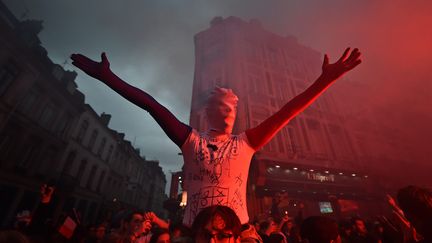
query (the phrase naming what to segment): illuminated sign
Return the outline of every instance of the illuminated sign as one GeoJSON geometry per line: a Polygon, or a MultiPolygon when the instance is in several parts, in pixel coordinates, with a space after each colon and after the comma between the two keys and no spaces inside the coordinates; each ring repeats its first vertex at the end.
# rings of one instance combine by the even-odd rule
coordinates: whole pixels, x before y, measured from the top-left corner
{"type": "Polygon", "coordinates": [[[333,211],[332,207],[330,202],[319,202],[319,204],[320,212],[324,214],[327,213],[332,213],[333,211]]]}
{"type": "Polygon", "coordinates": [[[327,182],[334,182],[335,180],[334,175],[323,175],[319,173],[307,173],[306,175],[307,179],[314,180],[322,182],[326,181],[327,182]]]}

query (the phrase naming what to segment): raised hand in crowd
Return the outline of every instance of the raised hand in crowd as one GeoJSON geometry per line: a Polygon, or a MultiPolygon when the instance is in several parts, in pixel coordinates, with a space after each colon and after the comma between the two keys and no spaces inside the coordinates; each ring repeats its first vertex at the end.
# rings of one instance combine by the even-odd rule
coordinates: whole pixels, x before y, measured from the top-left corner
{"type": "Polygon", "coordinates": [[[361,63],[360,55],[362,55],[356,47],[348,57],[348,55],[350,52],[350,48],[347,48],[341,57],[339,58],[337,62],[330,64],[329,62],[329,58],[327,54],[324,57],[322,68],[322,73],[320,77],[323,80],[330,82],[334,81],[342,76],[342,75],[351,70],[361,63]]]}
{"type": "Polygon", "coordinates": [[[71,63],[80,69],[90,76],[94,78],[104,82],[109,80],[108,76],[109,77],[111,73],[112,73],[110,69],[110,64],[107,58],[105,53],[101,53],[101,60],[100,62],[94,61],[91,59],[81,54],[72,54],[70,58],[74,61],[71,63]]]}
{"type": "Polygon", "coordinates": [[[148,212],[144,213],[144,219],[147,220],[151,220],[149,221],[153,224],[156,224],[159,228],[168,229],[169,227],[169,223],[159,218],[155,213],[150,211],[151,212],[148,212]]]}

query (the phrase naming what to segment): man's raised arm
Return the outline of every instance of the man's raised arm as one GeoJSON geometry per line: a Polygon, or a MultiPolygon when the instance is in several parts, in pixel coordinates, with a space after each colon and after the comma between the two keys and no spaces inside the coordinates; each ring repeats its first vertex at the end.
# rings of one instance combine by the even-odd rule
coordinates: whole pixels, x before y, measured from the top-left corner
{"type": "Polygon", "coordinates": [[[345,73],[349,71],[361,63],[359,49],[354,49],[348,57],[350,48],[347,48],[340,59],[336,62],[332,64],[329,63],[329,59],[327,55],[325,55],[322,67],[322,73],[314,83],[302,93],[295,97],[286,104],[277,112],[257,126],[257,127],[249,129],[246,132],[247,137],[252,147],[257,150],[270,141],[276,134],[280,130],[294,117],[305,109],[319,97],[331,84],[345,73]]]}
{"type": "Polygon", "coordinates": [[[80,54],[72,54],[71,59],[73,60],[72,64],[79,68],[90,76],[101,81],[122,96],[131,102],[149,112],[152,117],[153,117],[168,136],[177,146],[181,147],[184,142],[187,138],[192,128],[181,122],[167,109],[159,103],[151,96],[145,92],[127,83],[114,74],[110,69],[110,65],[105,53],[102,53],[101,58],[101,62],[96,62],[80,54]]]}

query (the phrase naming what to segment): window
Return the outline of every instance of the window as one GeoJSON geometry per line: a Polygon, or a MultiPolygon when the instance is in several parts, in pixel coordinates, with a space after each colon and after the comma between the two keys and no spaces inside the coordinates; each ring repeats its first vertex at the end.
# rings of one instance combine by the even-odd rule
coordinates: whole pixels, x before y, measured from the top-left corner
{"type": "Polygon", "coordinates": [[[89,126],[89,122],[86,120],[84,120],[81,125],[80,128],[80,129],[78,133],[77,140],[78,142],[82,142],[84,138],[86,132],[89,126]]]}
{"type": "Polygon", "coordinates": [[[57,114],[57,110],[54,106],[53,104],[47,104],[43,110],[39,119],[39,122],[41,126],[49,130],[52,130],[52,124],[57,114]]]}
{"type": "Polygon", "coordinates": [[[100,176],[99,179],[98,183],[96,188],[97,192],[101,192],[101,187],[102,183],[104,180],[104,179],[106,172],[104,171],[102,171],[100,176]]]}
{"type": "Polygon", "coordinates": [[[268,94],[273,95],[273,85],[270,74],[267,71],[265,74],[266,78],[268,93],[268,94]]]}
{"type": "Polygon", "coordinates": [[[104,137],[101,141],[100,145],[97,152],[98,155],[101,156],[103,152],[103,150],[105,146],[106,142],[106,138],[104,137]]]}
{"type": "Polygon", "coordinates": [[[71,120],[71,116],[68,114],[64,114],[59,120],[57,123],[56,127],[56,131],[59,136],[61,136],[65,134],[67,129],[69,120],[71,120]]]}
{"type": "Polygon", "coordinates": [[[19,158],[17,161],[17,166],[23,168],[28,168],[31,162],[32,161],[36,159],[39,149],[39,145],[37,144],[40,144],[37,140],[33,139],[31,139],[28,143],[24,144],[23,149],[23,151],[19,151],[20,154],[18,154],[19,158]]]}
{"type": "Polygon", "coordinates": [[[15,63],[12,61],[10,61],[10,62],[2,66],[0,70],[0,95],[4,93],[13,81],[17,78],[19,74],[19,70],[15,63]]]}
{"type": "Polygon", "coordinates": [[[300,123],[301,130],[303,134],[303,136],[307,149],[307,150],[311,150],[311,147],[309,141],[308,135],[306,131],[305,127],[302,120],[299,120],[299,125],[300,123]]]}
{"type": "Polygon", "coordinates": [[[110,145],[108,151],[107,157],[106,158],[107,163],[108,162],[112,154],[113,150],[113,145],[110,145]]]}
{"type": "Polygon", "coordinates": [[[268,56],[270,60],[270,63],[273,64],[278,64],[278,53],[276,49],[268,47],[267,49],[268,51],[268,56]]]}
{"type": "Polygon", "coordinates": [[[63,169],[63,173],[70,174],[71,169],[74,161],[76,157],[77,153],[76,151],[70,151],[65,161],[65,163],[63,169]]]}
{"type": "Polygon", "coordinates": [[[42,175],[46,175],[50,173],[56,166],[55,159],[58,152],[57,148],[51,147],[44,152],[40,159],[40,160],[34,162],[39,162],[38,168],[37,170],[38,174],[42,175]]]}
{"type": "Polygon", "coordinates": [[[87,161],[85,160],[81,160],[80,167],[79,165],[78,171],[76,177],[77,178],[83,177],[82,176],[83,174],[87,165],[87,161]]]}
{"type": "Polygon", "coordinates": [[[0,155],[2,158],[6,158],[7,156],[7,155],[12,147],[11,139],[11,135],[6,133],[2,135],[0,135],[0,155]]]}
{"type": "Polygon", "coordinates": [[[88,145],[89,150],[92,151],[94,145],[98,135],[98,131],[95,129],[94,129],[91,135],[88,145]]]}
{"type": "Polygon", "coordinates": [[[40,93],[37,91],[33,89],[22,99],[22,100],[19,105],[18,108],[22,113],[33,117],[34,110],[34,106],[38,100],[40,96],[40,93]]]}
{"type": "Polygon", "coordinates": [[[95,165],[93,165],[90,171],[89,177],[88,178],[86,187],[89,189],[93,188],[92,187],[92,186],[95,176],[97,170],[97,166],[95,165]]]}

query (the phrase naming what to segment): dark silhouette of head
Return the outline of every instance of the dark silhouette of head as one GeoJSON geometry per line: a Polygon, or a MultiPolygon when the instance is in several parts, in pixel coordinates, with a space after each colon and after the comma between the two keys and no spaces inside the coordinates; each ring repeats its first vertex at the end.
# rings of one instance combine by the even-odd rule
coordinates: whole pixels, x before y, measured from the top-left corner
{"type": "Polygon", "coordinates": [[[301,236],[306,239],[311,243],[326,243],[335,242],[339,236],[337,222],[332,219],[327,217],[319,216],[313,216],[304,220],[301,226],[301,236]]]}
{"type": "Polygon", "coordinates": [[[197,242],[210,242],[211,238],[216,242],[222,241],[227,238],[232,238],[234,241],[239,239],[241,231],[241,223],[238,217],[234,211],[230,208],[226,206],[215,205],[213,206],[207,207],[201,210],[195,218],[192,227],[194,237],[197,242]]]}
{"type": "Polygon", "coordinates": [[[367,234],[368,233],[365,222],[362,218],[358,217],[353,217],[351,218],[351,222],[352,228],[354,233],[358,235],[362,235],[362,236],[367,234]]]}
{"type": "Polygon", "coordinates": [[[406,187],[399,190],[397,196],[398,203],[402,210],[403,210],[406,217],[413,225],[418,232],[425,237],[428,241],[432,240],[432,233],[430,229],[432,229],[432,193],[427,189],[411,185],[406,187]]]}

